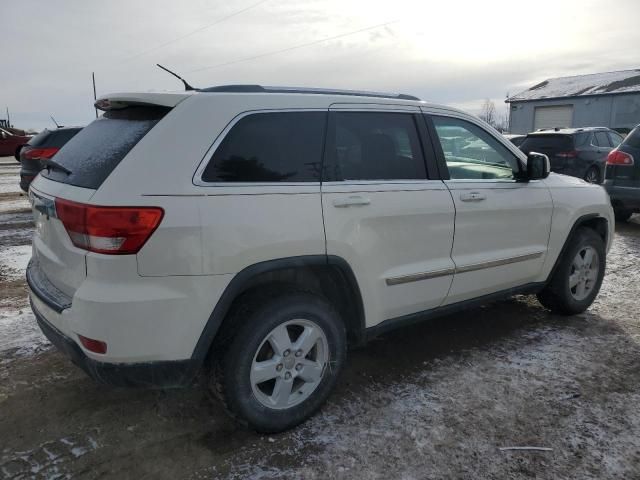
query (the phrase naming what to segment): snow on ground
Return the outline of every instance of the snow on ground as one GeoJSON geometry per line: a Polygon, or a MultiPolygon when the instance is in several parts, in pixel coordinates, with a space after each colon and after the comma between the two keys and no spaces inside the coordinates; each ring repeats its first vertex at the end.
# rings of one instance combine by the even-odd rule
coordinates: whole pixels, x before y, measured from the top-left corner
{"type": "Polygon", "coordinates": [[[13,246],[3,247],[0,253],[0,276],[10,280],[22,278],[24,277],[27,265],[31,257],[32,249],[31,245],[21,245],[17,246],[13,246]]]}
{"type": "Polygon", "coordinates": [[[2,289],[2,298],[0,298],[0,356],[3,362],[19,356],[30,355],[43,349],[48,342],[41,332],[29,307],[27,299],[24,295],[24,290],[18,289],[13,286],[17,283],[22,285],[27,264],[31,256],[31,245],[21,245],[19,246],[3,246],[0,250],[0,279],[5,282],[6,287],[2,289]]]}
{"type": "Polygon", "coordinates": [[[8,174],[0,175],[0,193],[19,193],[22,191],[19,186],[19,176],[16,174],[8,174]]]}
{"type": "Polygon", "coordinates": [[[48,347],[49,343],[40,330],[34,317],[30,309],[26,304],[20,309],[9,308],[0,308],[0,364],[17,357],[28,356],[43,350],[48,347]]]}
{"type": "Polygon", "coordinates": [[[7,212],[26,211],[30,210],[30,205],[27,197],[25,195],[18,197],[14,198],[0,202],[0,212],[7,212]]]}

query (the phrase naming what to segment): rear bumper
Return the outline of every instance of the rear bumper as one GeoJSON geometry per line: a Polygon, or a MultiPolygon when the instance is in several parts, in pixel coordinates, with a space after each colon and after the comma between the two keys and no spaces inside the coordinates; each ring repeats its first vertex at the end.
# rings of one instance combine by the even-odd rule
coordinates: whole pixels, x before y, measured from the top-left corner
{"type": "Polygon", "coordinates": [[[69,358],[92,378],[100,383],[117,386],[163,388],[188,386],[194,379],[200,366],[198,362],[192,359],[179,361],[165,361],[141,363],[123,364],[100,362],[86,356],[77,343],[54,327],[44,318],[31,301],[31,307],[39,326],[44,334],[55,347],[69,358]]]}
{"type": "Polygon", "coordinates": [[[603,186],[610,196],[614,208],[619,209],[624,209],[636,211],[640,211],[640,188],[628,187],[623,187],[612,185],[610,181],[605,181],[603,186]]]}

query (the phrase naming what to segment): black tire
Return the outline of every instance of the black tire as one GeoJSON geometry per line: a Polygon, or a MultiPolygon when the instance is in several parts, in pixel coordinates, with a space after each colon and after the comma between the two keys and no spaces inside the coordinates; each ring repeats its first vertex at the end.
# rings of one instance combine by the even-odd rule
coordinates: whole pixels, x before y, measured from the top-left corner
{"type": "Polygon", "coordinates": [[[600,184],[602,181],[600,170],[595,166],[591,166],[586,171],[584,176],[584,180],[590,183],[600,184]]]}
{"type": "Polygon", "coordinates": [[[253,295],[245,299],[227,323],[227,346],[223,352],[213,352],[213,356],[209,387],[210,391],[220,399],[227,410],[234,418],[250,428],[263,433],[281,432],[299,424],[314,414],[322,405],[332,390],[346,360],[347,343],[345,326],[336,310],[323,298],[312,293],[291,291],[275,297],[268,295],[253,295]],[[321,379],[310,395],[301,403],[281,409],[268,408],[256,398],[251,384],[250,373],[253,360],[268,334],[275,328],[294,319],[307,319],[319,326],[326,338],[328,345],[329,360],[323,369],[321,379]],[[235,331],[229,337],[228,332],[232,327],[235,331]]]}
{"type": "Polygon", "coordinates": [[[14,157],[19,164],[20,162],[20,152],[24,145],[18,146],[14,154],[14,157]]]}
{"type": "Polygon", "coordinates": [[[591,304],[597,295],[601,286],[606,265],[606,254],[604,240],[593,230],[581,226],[573,235],[551,279],[541,292],[537,296],[541,304],[553,312],[565,315],[572,315],[584,312],[591,304]],[[569,284],[569,277],[572,272],[572,263],[577,254],[586,247],[592,247],[598,254],[599,268],[596,280],[588,295],[583,299],[577,300],[572,293],[569,284]]]}
{"type": "Polygon", "coordinates": [[[615,209],[614,212],[616,221],[623,222],[627,222],[630,218],[632,216],[633,212],[628,210],[623,210],[615,209]]]}

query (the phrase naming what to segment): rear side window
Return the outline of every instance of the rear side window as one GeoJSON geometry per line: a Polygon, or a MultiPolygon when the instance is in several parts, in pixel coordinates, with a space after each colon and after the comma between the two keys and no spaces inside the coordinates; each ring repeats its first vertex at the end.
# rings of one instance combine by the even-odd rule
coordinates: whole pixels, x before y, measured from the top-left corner
{"type": "Polygon", "coordinates": [[[532,151],[540,153],[569,151],[573,150],[573,142],[571,137],[566,135],[551,134],[547,135],[536,134],[536,135],[529,135],[519,148],[526,153],[528,153],[532,151]]]}
{"type": "Polygon", "coordinates": [[[52,168],[44,170],[41,174],[52,180],[72,185],[86,188],[97,189],[135,145],[147,134],[170,109],[165,107],[148,107],[136,106],[118,110],[108,111],[101,117],[90,124],[73,137],[55,156],[55,162],[63,167],[68,173],[62,169],[52,168]]]}
{"type": "Polygon", "coordinates": [[[340,112],[331,114],[330,128],[328,137],[327,156],[326,180],[389,180],[426,179],[425,163],[413,114],[374,112],[340,112]]]}
{"type": "Polygon", "coordinates": [[[221,143],[203,173],[202,180],[208,182],[319,182],[326,120],[326,112],[276,112],[252,114],[240,119],[232,128],[221,143]]]}
{"type": "Polygon", "coordinates": [[[634,148],[640,148],[640,127],[636,127],[630,132],[624,140],[624,145],[628,145],[634,148]]]}
{"type": "Polygon", "coordinates": [[[608,147],[612,146],[610,145],[608,137],[605,132],[599,131],[595,133],[595,137],[597,144],[597,146],[604,147],[608,147]]]}
{"type": "Polygon", "coordinates": [[[591,136],[591,133],[587,132],[583,132],[575,135],[575,142],[576,148],[587,146],[589,145],[591,136]]]}

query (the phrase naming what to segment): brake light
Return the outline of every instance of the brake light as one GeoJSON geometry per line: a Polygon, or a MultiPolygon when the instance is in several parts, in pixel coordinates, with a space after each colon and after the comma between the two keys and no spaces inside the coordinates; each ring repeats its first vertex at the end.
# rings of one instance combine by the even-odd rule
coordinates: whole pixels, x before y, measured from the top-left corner
{"type": "Polygon", "coordinates": [[[88,350],[95,353],[104,354],[107,352],[107,346],[106,342],[89,338],[78,334],[78,337],[83,346],[88,350]]]}
{"type": "Polygon", "coordinates": [[[138,252],[150,237],[162,220],[164,213],[163,209],[158,207],[108,207],[83,204],[57,198],[55,202],[57,216],[62,222],[74,246],[96,253],[109,254],[134,254],[138,252]]]}
{"type": "Polygon", "coordinates": [[[563,158],[575,158],[578,156],[578,152],[576,151],[567,151],[569,152],[565,152],[555,153],[556,157],[563,158]]]}
{"type": "Polygon", "coordinates": [[[617,150],[612,150],[609,154],[607,158],[607,165],[619,165],[630,166],[634,165],[634,160],[633,156],[625,152],[617,150]]]}
{"type": "Polygon", "coordinates": [[[25,152],[24,157],[25,159],[34,160],[51,159],[59,150],[59,148],[53,147],[49,147],[47,148],[34,148],[29,150],[25,152]]]}

